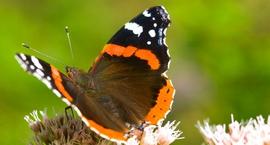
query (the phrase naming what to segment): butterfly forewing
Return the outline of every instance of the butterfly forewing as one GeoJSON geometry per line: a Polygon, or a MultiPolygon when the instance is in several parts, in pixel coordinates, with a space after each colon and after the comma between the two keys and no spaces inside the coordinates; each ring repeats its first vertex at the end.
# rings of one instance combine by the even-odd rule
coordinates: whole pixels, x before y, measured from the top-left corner
{"type": "Polygon", "coordinates": [[[166,39],[166,35],[167,27],[169,26],[170,22],[169,16],[165,8],[161,6],[157,6],[149,9],[140,14],[127,23],[112,37],[104,48],[103,52],[107,52],[108,54],[117,56],[128,57],[132,55],[137,56],[137,58],[143,60],[147,61],[150,66],[153,70],[157,70],[161,73],[165,72],[168,68],[168,63],[170,59],[169,55],[167,51],[166,39]]]}
{"type": "Polygon", "coordinates": [[[76,92],[75,86],[74,85],[71,80],[52,65],[34,56],[27,55],[22,53],[19,53],[15,55],[16,60],[18,61],[22,68],[30,74],[34,76],[46,85],[53,93],[59,97],[66,103],[69,105],[73,102],[76,92]]]}

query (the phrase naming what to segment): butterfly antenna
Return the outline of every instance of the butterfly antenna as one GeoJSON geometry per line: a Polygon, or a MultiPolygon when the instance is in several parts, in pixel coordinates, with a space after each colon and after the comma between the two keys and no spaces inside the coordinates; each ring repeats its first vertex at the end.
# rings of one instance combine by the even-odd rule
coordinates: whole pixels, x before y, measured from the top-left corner
{"type": "Polygon", "coordinates": [[[22,43],[22,46],[27,49],[31,50],[37,53],[46,57],[59,63],[63,65],[64,65],[64,63],[53,57],[39,51],[33,48],[29,45],[25,43],[22,43]]]}
{"type": "Polygon", "coordinates": [[[68,25],[67,27],[66,25],[65,30],[67,37],[69,46],[72,59],[74,59],[73,49],[72,46],[70,36],[70,31],[68,25]]]}

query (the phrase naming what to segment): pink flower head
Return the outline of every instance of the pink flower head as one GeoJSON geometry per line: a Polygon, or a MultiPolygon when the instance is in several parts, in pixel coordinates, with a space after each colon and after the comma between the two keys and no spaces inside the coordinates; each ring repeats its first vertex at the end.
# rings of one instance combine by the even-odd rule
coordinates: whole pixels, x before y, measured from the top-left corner
{"type": "Polygon", "coordinates": [[[256,119],[252,119],[252,117],[249,121],[245,122],[239,122],[234,120],[233,115],[231,117],[231,122],[228,126],[228,132],[226,132],[226,125],[214,125],[210,126],[208,121],[205,121],[203,125],[202,125],[198,122],[198,127],[201,133],[204,137],[206,142],[211,145],[270,145],[270,117],[269,115],[268,120],[269,121],[265,122],[263,117],[261,116],[256,117],[256,119]]]}

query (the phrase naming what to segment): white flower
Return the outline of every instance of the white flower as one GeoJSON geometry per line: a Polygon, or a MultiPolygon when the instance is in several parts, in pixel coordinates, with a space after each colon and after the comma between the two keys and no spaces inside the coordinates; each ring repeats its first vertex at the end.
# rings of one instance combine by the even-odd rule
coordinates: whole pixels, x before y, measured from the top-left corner
{"type": "Polygon", "coordinates": [[[157,145],[158,143],[158,135],[156,131],[155,132],[156,127],[151,125],[146,127],[145,126],[144,131],[142,136],[141,143],[143,145],[157,145]]]}
{"type": "Polygon", "coordinates": [[[198,122],[198,127],[200,131],[204,137],[207,143],[211,145],[270,145],[270,117],[269,115],[268,120],[269,121],[265,122],[263,117],[261,116],[256,117],[256,119],[252,119],[248,120],[250,121],[238,123],[240,122],[234,120],[233,115],[231,117],[231,122],[228,126],[228,132],[226,132],[226,126],[224,125],[216,125],[210,126],[208,122],[209,121],[204,121],[204,124],[202,125],[198,122]]]}
{"type": "Polygon", "coordinates": [[[139,142],[137,138],[135,137],[137,136],[132,136],[134,137],[129,138],[127,141],[126,145],[139,145],[139,142]]]}
{"type": "Polygon", "coordinates": [[[158,126],[157,132],[158,136],[158,140],[159,144],[166,145],[168,145],[175,141],[177,139],[183,139],[183,137],[180,137],[182,133],[180,130],[176,130],[178,126],[180,123],[181,122],[177,122],[175,125],[175,121],[170,122],[169,120],[164,126],[165,127],[158,126]]]}
{"type": "Polygon", "coordinates": [[[176,140],[179,139],[183,139],[183,137],[180,137],[182,133],[181,131],[177,129],[177,128],[180,123],[181,122],[177,122],[173,121],[171,122],[169,121],[163,126],[160,124],[156,126],[152,125],[145,127],[141,140],[140,139],[141,145],[168,145],[172,143],[176,140]]]}
{"type": "Polygon", "coordinates": [[[26,115],[25,114],[24,119],[30,126],[37,123],[38,122],[42,121],[41,120],[40,118],[45,118],[46,117],[46,113],[42,111],[33,110],[30,114],[31,115],[26,115]]]}

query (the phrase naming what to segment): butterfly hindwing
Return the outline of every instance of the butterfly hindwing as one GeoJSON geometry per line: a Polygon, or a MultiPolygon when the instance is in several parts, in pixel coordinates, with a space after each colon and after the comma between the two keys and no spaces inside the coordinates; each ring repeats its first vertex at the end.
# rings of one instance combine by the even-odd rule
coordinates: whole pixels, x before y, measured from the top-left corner
{"type": "Polygon", "coordinates": [[[168,110],[169,112],[172,100],[174,89],[171,84],[166,77],[155,71],[150,70],[145,63],[136,59],[136,57],[122,58],[105,55],[102,59],[102,61],[98,62],[97,67],[94,69],[96,82],[95,83],[99,93],[110,98],[112,98],[118,102],[119,110],[124,110],[119,118],[122,123],[126,122],[137,125],[144,121],[145,118],[149,118],[148,115],[153,107],[157,106],[163,106],[162,111],[158,113],[154,119],[148,119],[152,124],[156,124],[159,120],[164,118],[168,110]],[[166,87],[170,89],[168,95],[165,92],[161,97],[167,98],[167,103],[164,105],[158,103],[160,103],[158,99],[160,92],[163,87],[166,87]]]}

